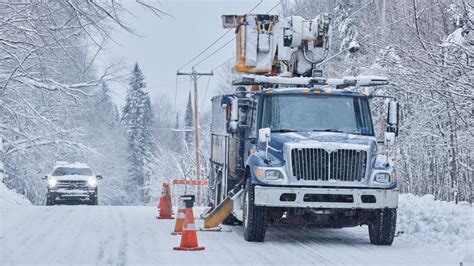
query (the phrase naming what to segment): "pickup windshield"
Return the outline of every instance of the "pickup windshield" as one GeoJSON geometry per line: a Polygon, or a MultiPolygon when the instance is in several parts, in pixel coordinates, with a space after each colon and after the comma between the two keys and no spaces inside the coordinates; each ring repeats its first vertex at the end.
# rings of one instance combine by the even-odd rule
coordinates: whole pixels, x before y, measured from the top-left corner
{"type": "Polygon", "coordinates": [[[364,135],[373,135],[373,129],[368,102],[366,98],[361,97],[341,96],[301,95],[277,95],[264,96],[261,120],[261,128],[269,127],[274,132],[309,132],[313,131],[328,132],[339,132],[364,135]]]}
{"type": "Polygon", "coordinates": [[[75,175],[81,175],[88,176],[92,175],[91,170],[88,168],[76,168],[62,167],[58,167],[53,173],[52,175],[55,176],[75,175]]]}

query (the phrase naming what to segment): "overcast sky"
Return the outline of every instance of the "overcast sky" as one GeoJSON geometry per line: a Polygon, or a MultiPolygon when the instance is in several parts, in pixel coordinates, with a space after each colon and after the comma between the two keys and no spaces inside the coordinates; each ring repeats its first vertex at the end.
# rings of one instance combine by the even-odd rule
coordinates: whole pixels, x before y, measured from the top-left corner
{"type": "MultiPolygon", "coordinates": [[[[121,59],[131,71],[134,63],[138,62],[144,73],[147,84],[147,90],[150,94],[153,102],[158,97],[167,96],[174,106],[176,71],[189,60],[195,56],[225,32],[221,23],[221,14],[241,14],[249,12],[260,0],[210,0],[206,1],[194,0],[183,1],[160,0],[160,8],[173,16],[159,18],[132,0],[124,1],[124,5],[134,14],[126,17],[129,26],[136,30],[137,36],[123,30],[118,30],[113,33],[112,37],[118,44],[111,42],[107,45],[107,53],[101,58],[101,62],[105,65],[109,62],[121,59]]],[[[195,68],[199,71],[209,71],[231,57],[235,54],[235,43],[233,42],[216,54],[195,68]]],[[[181,112],[185,105],[190,86],[188,77],[180,76],[178,87],[177,110],[181,112]]],[[[125,95],[126,86],[117,84],[110,84],[112,95],[119,105],[122,105],[125,95]]],[[[209,109],[210,105],[209,101],[218,82],[218,77],[214,77],[210,79],[210,84],[202,109],[209,109]]],[[[264,0],[253,13],[265,13],[279,2],[279,0],[264,0]]],[[[232,31],[200,58],[204,58],[236,35],[232,31]]],[[[203,100],[207,84],[207,77],[202,77],[199,83],[199,101],[203,100]]],[[[182,71],[191,71],[192,63],[182,71]]],[[[146,3],[156,3],[151,0],[146,3]]],[[[276,8],[272,13],[278,12],[276,8]]],[[[201,59],[197,59],[194,63],[196,63],[201,59]]]]}

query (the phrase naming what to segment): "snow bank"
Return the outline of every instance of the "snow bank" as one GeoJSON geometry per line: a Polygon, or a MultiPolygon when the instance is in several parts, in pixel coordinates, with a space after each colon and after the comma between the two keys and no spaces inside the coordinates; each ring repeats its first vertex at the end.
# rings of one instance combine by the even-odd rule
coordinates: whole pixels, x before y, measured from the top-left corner
{"type": "Polygon", "coordinates": [[[0,182],[0,208],[7,206],[18,205],[31,205],[31,202],[24,196],[19,194],[14,191],[7,188],[4,183],[0,182]]]}
{"type": "Polygon", "coordinates": [[[460,202],[457,206],[454,202],[436,201],[433,195],[426,195],[422,197],[415,196],[411,194],[401,194],[399,200],[397,230],[403,233],[397,240],[409,242],[417,242],[421,244],[431,244],[438,245],[445,249],[458,252],[462,260],[466,262],[474,262],[474,209],[466,202],[460,202]]]}

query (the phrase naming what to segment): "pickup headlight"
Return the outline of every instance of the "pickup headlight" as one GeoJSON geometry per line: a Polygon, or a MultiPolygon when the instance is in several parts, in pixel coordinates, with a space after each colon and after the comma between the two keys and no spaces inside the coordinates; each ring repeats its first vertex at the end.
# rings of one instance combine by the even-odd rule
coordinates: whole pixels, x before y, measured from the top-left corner
{"type": "Polygon", "coordinates": [[[256,177],[261,180],[263,181],[266,180],[274,180],[283,179],[283,174],[281,170],[277,169],[270,169],[262,168],[258,167],[255,172],[256,177]]]}
{"type": "Polygon", "coordinates": [[[389,173],[377,173],[375,176],[375,181],[379,183],[389,183],[391,182],[391,178],[389,173]]]}
{"type": "Polygon", "coordinates": [[[88,180],[88,185],[93,188],[95,188],[97,185],[97,179],[94,177],[89,177],[88,180]]]}
{"type": "Polygon", "coordinates": [[[57,179],[53,177],[50,177],[48,180],[48,185],[51,189],[52,188],[56,187],[57,183],[57,179]]]}

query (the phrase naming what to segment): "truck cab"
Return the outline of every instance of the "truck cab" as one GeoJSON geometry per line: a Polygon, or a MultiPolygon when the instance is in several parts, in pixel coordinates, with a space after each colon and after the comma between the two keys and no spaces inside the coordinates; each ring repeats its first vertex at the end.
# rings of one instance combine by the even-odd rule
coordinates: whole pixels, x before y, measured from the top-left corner
{"type": "Polygon", "coordinates": [[[58,161],[51,174],[45,176],[43,179],[47,180],[47,184],[46,205],[53,205],[63,203],[85,203],[91,205],[98,205],[98,180],[102,179],[102,175],[93,175],[89,166],[82,163],[71,163],[60,161],[58,161]]]}
{"type": "Polygon", "coordinates": [[[211,172],[209,177],[211,205],[217,206],[236,186],[242,188],[234,201],[234,214],[226,219],[227,224],[239,219],[243,223],[244,238],[249,241],[263,241],[267,226],[286,224],[319,227],[337,228],[364,225],[368,225],[371,244],[390,245],[394,239],[398,198],[397,179],[394,163],[388,156],[389,147],[393,145],[395,136],[398,132],[398,104],[392,99],[388,104],[387,130],[383,146],[377,141],[370,106],[371,96],[358,89],[332,89],[327,86],[264,86],[261,82],[239,83],[253,86],[239,87],[234,94],[215,96],[213,101],[211,133],[212,137],[211,172]]]}

